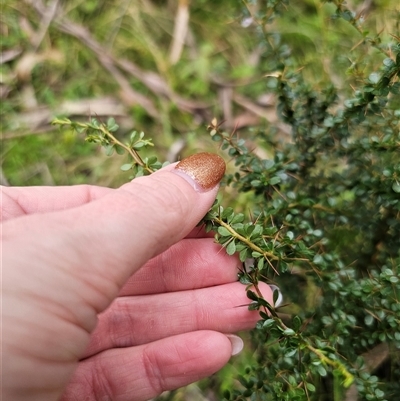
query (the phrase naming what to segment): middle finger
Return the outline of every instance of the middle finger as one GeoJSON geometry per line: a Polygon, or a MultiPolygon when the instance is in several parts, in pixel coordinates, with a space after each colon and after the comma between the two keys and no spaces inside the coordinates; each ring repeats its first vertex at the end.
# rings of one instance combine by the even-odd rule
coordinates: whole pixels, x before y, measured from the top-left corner
{"type": "Polygon", "coordinates": [[[213,238],[188,238],[180,241],[161,254],[150,260],[138,271],[130,278],[120,292],[120,296],[151,294],[167,292],[187,290],[218,285],[236,281],[240,263],[239,259],[236,255],[230,256],[226,253],[222,246],[216,243],[213,238]]]}
{"type": "MultiPolygon", "coordinates": [[[[109,348],[128,347],[148,343],[171,336],[183,333],[200,330],[212,330],[226,333],[230,333],[253,328],[259,319],[258,311],[249,311],[247,306],[250,302],[246,295],[245,287],[241,283],[236,282],[219,286],[179,292],[143,296],[123,297],[117,298],[111,306],[99,316],[99,322],[91,338],[90,344],[86,352],[85,357],[95,354],[109,348]]],[[[260,289],[268,302],[272,303],[272,292],[268,285],[260,283],[260,289]]]]}

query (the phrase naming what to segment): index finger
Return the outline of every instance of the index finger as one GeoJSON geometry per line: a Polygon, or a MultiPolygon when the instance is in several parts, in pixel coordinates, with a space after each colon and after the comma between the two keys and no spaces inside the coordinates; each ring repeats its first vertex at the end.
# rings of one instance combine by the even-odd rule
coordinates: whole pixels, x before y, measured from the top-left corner
{"type": "Polygon", "coordinates": [[[1,220],[4,221],[21,216],[30,214],[51,212],[69,209],[89,203],[110,193],[113,189],[103,187],[88,185],[71,186],[51,187],[46,186],[38,187],[1,187],[2,208],[1,209],[1,220]]]}
{"type": "MultiPolygon", "coordinates": [[[[22,187],[10,187],[0,186],[1,205],[0,214],[0,221],[3,222],[18,217],[31,214],[42,213],[65,210],[81,206],[101,198],[109,194],[116,189],[91,185],[76,185],[74,186],[62,186],[56,187],[44,186],[22,187]]],[[[193,230],[188,234],[187,238],[199,238],[208,237],[210,238],[214,236],[213,232],[206,233],[202,224],[193,228],[193,230]]]]}

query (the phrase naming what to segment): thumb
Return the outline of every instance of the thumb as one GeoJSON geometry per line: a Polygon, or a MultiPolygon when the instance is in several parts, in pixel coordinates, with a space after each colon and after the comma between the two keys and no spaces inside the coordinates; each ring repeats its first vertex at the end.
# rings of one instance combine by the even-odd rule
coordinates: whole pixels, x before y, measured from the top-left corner
{"type": "Polygon", "coordinates": [[[93,202],[68,210],[27,216],[7,222],[3,225],[3,239],[19,241],[19,249],[31,249],[30,261],[40,260],[40,267],[43,267],[43,257],[50,263],[53,257],[62,271],[70,271],[75,278],[87,281],[92,285],[100,286],[102,303],[95,306],[100,310],[105,308],[128,278],[147,261],[187,235],[206,213],[215,199],[218,189],[218,184],[225,171],[225,163],[219,156],[209,153],[201,153],[186,158],[176,165],[170,165],[149,176],[136,179],[93,202]]]}
{"type": "MultiPolygon", "coordinates": [[[[217,194],[219,183],[225,171],[225,163],[221,157],[210,153],[200,153],[191,156],[174,165],[168,166],[147,177],[140,177],[123,186],[109,196],[105,197],[96,204],[88,205],[87,219],[98,218],[95,229],[101,249],[98,250],[101,260],[107,255],[119,255],[122,259],[120,268],[121,278],[129,276],[151,258],[160,253],[189,234],[211,207],[217,194]],[[99,217],[102,212],[106,212],[106,216],[99,217]]],[[[84,228],[91,224],[88,221],[84,228]]]]}

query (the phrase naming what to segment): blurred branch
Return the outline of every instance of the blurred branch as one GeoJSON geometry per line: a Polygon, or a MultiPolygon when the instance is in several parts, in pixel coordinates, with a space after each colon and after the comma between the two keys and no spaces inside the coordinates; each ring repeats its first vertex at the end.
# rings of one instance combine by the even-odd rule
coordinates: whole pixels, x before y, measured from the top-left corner
{"type": "MultiPolygon", "coordinates": [[[[198,124],[209,120],[213,117],[211,109],[212,104],[184,97],[173,90],[168,82],[161,75],[149,70],[145,70],[129,59],[114,55],[108,43],[100,43],[93,36],[89,29],[68,19],[59,1],[53,0],[50,6],[46,7],[43,0],[23,0],[37,12],[42,22],[42,27],[41,42],[51,23],[57,29],[75,38],[93,53],[104,69],[108,71],[120,88],[120,96],[124,104],[129,106],[140,105],[146,113],[157,121],[162,119],[161,103],[165,100],[175,105],[180,111],[192,114],[198,124]],[[150,91],[152,95],[142,93],[132,88],[132,78],[138,80],[150,91]]],[[[244,97],[239,93],[241,86],[259,81],[258,77],[240,79],[236,80],[226,80],[220,76],[209,75],[210,82],[217,87],[219,108],[222,112],[222,117],[225,121],[224,126],[228,129],[235,127],[239,129],[247,126],[257,124],[264,119],[273,124],[277,123],[274,98],[266,103],[244,97]]],[[[176,16],[173,40],[171,46],[170,59],[172,63],[179,60],[184,45],[185,39],[189,34],[189,0],[180,0],[176,16]]],[[[19,121],[26,121],[27,118],[38,123],[30,126],[29,133],[47,132],[52,116],[51,110],[44,110],[40,107],[33,107],[28,113],[18,114],[19,121]]],[[[62,104],[59,112],[64,115],[71,115],[62,104]]],[[[96,107],[87,113],[94,112],[101,115],[96,107]]],[[[2,137],[14,137],[10,132],[2,137]]],[[[109,115],[116,116],[113,112],[109,111],[109,115]]],[[[82,110],[88,109],[82,106],[82,110]]]]}
{"type": "Polygon", "coordinates": [[[218,92],[219,96],[219,102],[220,102],[223,113],[223,118],[225,122],[224,123],[226,127],[232,127],[233,125],[233,110],[232,105],[233,89],[230,87],[221,87],[218,92]]]}
{"type": "Polygon", "coordinates": [[[0,185],[7,186],[9,186],[9,183],[3,172],[2,168],[0,166],[0,185]]]}
{"type": "MultiPolygon", "coordinates": [[[[158,119],[159,114],[153,102],[147,97],[133,90],[128,81],[116,67],[117,65],[126,72],[142,82],[146,86],[157,96],[161,95],[166,97],[174,103],[182,110],[189,112],[195,112],[199,109],[204,109],[209,107],[209,105],[195,101],[183,98],[174,92],[163,78],[152,72],[146,72],[129,60],[115,57],[93,38],[90,32],[85,28],[73,22],[65,17],[58,17],[53,20],[59,30],[76,38],[94,52],[101,63],[113,76],[120,86],[125,100],[130,104],[134,103],[142,105],[151,116],[158,119]]],[[[25,0],[32,5],[39,14],[43,15],[46,11],[42,1],[38,0],[34,2],[30,0],[25,0]]]]}
{"type": "Polygon", "coordinates": [[[179,0],[178,8],[175,19],[174,31],[173,36],[173,40],[171,45],[171,49],[169,58],[172,65],[176,64],[179,60],[183,49],[183,47],[188,30],[189,18],[189,9],[188,0],[179,0]]]}
{"type": "MultiPolygon", "coordinates": [[[[123,127],[130,127],[133,125],[132,120],[129,116],[123,104],[118,99],[110,97],[103,97],[94,99],[84,99],[72,101],[65,101],[57,106],[57,114],[68,116],[81,116],[86,118],[89,115],[95,115],[101,117],[113,117],[118,118],[119,125],[123,127]]],[[[15,115],[12,126],[19,127],[19,131],[6,132],[2,133],[2,140],[12,139],[34,134],[41,134],[55,130],[50,124],[55,115],[54,111],[47,107],[41,107],[33,108],[15,115]]]]}
{"type": "Polygon", "coordinates": [[[158,118],[158,112],[152,100],[138,92],[132,89],[130,83],[122,73],[115,67],[115,59],[108,52],[105,48],[100,45],[97,41],[93,39],[90,33],[87,29],[64,18],[60,21],[56,21],[58,28],[62,31],[78,39],[79,40],[95,53],[98,59],[105,69],[107,69],[120,86],[123,98],[128,105],[138,104],[145,108],[149,115],[150,115],[156,119],[158,118]]]}
{"type": "Polygon", "coordinates": [[[56,15],[59,4],[59,0],[53,0],[46,8],[44,12],[42,13],[42,17],[40,25],[40,28],[36,35],[36,36],[33,41],[34,45],[34,51],[37,51],[41,44],[51,23],[55,17],[56,15]]]}
{"type": "MultiPolygon", "coordinates": [[[[185,98],[174,92],[167,82],[159,75],[151,71],[144,71],[133,62],[125,58],[115,57],[109,50],[94,39],[88,29],[71,21],[66,17],[62,15],[62,10],[58,9],[55,17],[51,20],[59,30],[76,38],[94,53],[103,66],[114,78],[121,88],[121,95],[126,104],[130,105],[137,104],[141,105],[153,118],[159,119],[160,114],[153,100],[132,89],[128,78],[123,74],[125,73],[137,79],[144,85],[157,97],[163,96],[176,105],[182,111],[202,116],[203,120],[205,110],[212,105],[202,102],[185,98]]],[[[231,97],[239,105],[259,117],[265,118],[265,109],[255,104],[247,102],[245,106],[238,96],[234,92],[231,97]]],[[[33,1],[31,0],[24,0],[29,4],[43,17],[48,12],[42,0],[33,1]]],[[[224,84],[215,77],[212,81],[223,87],[234,87],[239,85],[230,83],[224,84]]],[[[182,33],[187,30],[188,18],[185,23],[186,27],[184,30],[183,27],[184,17],[178,17],[182,19],[179,24],[183,25],[178,29],[176,26],[176,31],[182,33]]],[[[180,7],[188,7],[187,0],[182,0],[180,7]]],[[[233,125],[234,118],[229,119],[233,125]]],[[[225,111],[228,110],[225,103],[225,111]]]]}
{"type": "Polygon", "coordinates": [[[132,0],[126,0],[120,4],[119,7],[119,14],[110,30],[110,33],[108,39],[107,46],[108,50],[112,49],[113,46],[118,33],[121,28],[122,21],[125,14],[126,14],[130,4],[132,0]]]}
{"type": "Polygon", "coordinates": [[[366,17],[372,11],[375,6],[375,1],[373,0],[365,0],[362,4],[358,5],[358,6],[356,10],[357,15],[361,15],[362,17],[366,17]]]}
{"type": "Polygon", "coordinates": [[[13,60],[19,56],[22,52],[23,51],[19,48],[13,48],[15,49],[6,50],[0,53],[0,65],[8,62],[13,60]]]}

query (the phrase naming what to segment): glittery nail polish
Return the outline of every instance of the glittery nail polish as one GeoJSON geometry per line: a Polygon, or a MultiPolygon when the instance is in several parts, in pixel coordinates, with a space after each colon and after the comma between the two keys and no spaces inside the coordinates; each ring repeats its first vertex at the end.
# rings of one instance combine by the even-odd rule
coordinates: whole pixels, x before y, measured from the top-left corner
{"type": "Polygon", "coordinates": [[[173,171],[182,177],[192,185],[197,192],[207,192],[216,186],[220,181],[224,175],[226,166],[224,160],[218,155],[211,153],[204,152],[189,156],[178,163],[173,171]]]}

